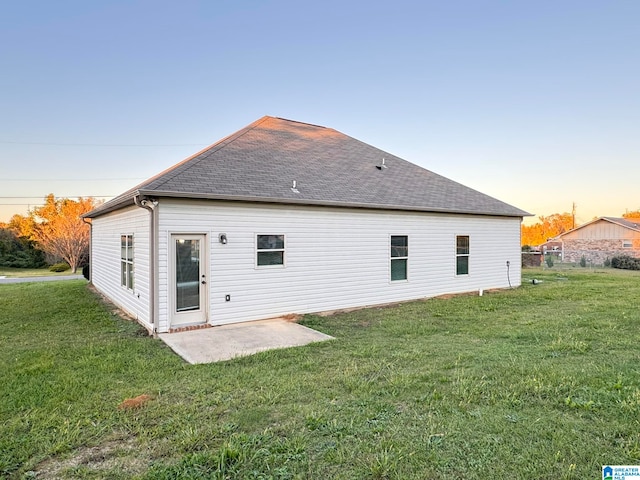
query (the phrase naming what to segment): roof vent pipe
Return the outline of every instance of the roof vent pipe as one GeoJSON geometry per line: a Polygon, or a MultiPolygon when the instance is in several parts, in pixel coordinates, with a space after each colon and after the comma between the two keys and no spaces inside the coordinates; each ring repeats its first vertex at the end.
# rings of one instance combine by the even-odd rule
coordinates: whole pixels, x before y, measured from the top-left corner
{"type": "Polygon", "coordinates": [[[297,188],[297,181],[295,180],[293,180],[292,183],[291,191],[294,193],[300,193],[298,189],[297,188]]]}
{"type": "Polygon", "coordinates": [[[377,169],[382,170],[388,168],[385,164],[385,158],[383,158],[381,164],[376,166],[377,169]]]}

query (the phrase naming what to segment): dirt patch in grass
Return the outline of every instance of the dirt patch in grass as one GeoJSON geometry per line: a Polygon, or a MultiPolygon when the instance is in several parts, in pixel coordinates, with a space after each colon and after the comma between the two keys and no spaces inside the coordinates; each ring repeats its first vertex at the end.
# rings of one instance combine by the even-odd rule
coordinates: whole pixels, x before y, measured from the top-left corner
{"type": "Polygon", "coordinates": [[[55,479],[75,477],[82,472],[98,475],[102,472],[120,471],[124,478],[143,473],[148,467],[150,458],[144,458],[140,454],[139,447],[135,439],[131,437],[125,437],[108,440],[99,445],[80,448],[64,458],[58,457],[52,457],[42,462],[26,475],[27,478],[48,479],[55,479]]]}
{"type": "Polygon", "coordinates": [[[126,399],[118,405],[118,409],[123,410],[129,410],[136,409],[140,408],[153,399],[151,396],[146,394],[143,394],[133,398],[128,398],[126,399]]]}
{"type": "Polygon", "coordinates": [[[292,314],[294,313],[285,315],[279,317],[286,321],[293,323],[297,323],[302,319],[302,315],[298,314],[292,314]]]}

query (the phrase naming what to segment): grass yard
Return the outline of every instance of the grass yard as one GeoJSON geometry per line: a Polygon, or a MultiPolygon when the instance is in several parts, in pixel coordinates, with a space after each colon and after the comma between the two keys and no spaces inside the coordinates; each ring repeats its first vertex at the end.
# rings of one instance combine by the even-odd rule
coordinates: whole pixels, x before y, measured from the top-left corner
{"type": "Polygon", "coordinates": [[[302,323],[334,336],[335,340],[292,349],[273,351],[219,364],[188,366],[157,339],[148,338],[136,324],[119,319],[80,281],[0,285],[0,478],[202,479],[600,479],[602,464],[640,465],[640,272],[554,270],[525,270],[524,277],[541,279],[543,283],[477,296],[441,298],[326,317],[305,316],[302,323]],[[154,399],[137,410],[118,410],[123,399],[148,394],[154,399]]]}

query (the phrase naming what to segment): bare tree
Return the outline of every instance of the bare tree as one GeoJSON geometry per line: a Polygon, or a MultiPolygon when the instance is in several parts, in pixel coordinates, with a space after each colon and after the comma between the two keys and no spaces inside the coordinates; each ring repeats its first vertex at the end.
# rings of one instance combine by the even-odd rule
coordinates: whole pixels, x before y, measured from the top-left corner
{"type": "Polygon", "coordinates": [[[76,201],[65,198],[57,199],[50,193],[45,200],[45,205],[33,209],[29,214],[34,221],[32,237],[39,245],[43,251],[68,263],[74,273],[81,264],[87,260],[89,251],[89,240],[90,232],[89,225],[82,220],[81,215],[97,207],[98,203],[93,197],[80,198],[76,201]]]}

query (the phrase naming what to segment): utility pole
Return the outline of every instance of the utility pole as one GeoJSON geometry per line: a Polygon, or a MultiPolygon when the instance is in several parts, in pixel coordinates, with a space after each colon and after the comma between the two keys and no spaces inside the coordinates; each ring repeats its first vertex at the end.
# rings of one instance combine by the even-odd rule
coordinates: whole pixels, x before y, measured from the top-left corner
{"type": "Polygon", "coordinates": [[[574,201],[572,204],[572,229],[575,229],[576,225],[576,204],[574,201]]]}

